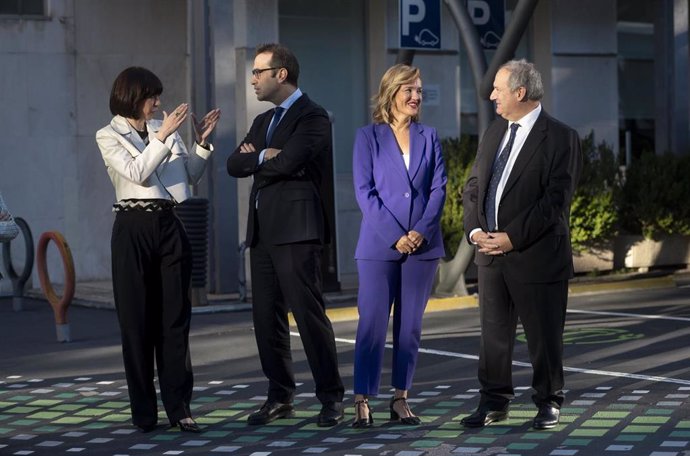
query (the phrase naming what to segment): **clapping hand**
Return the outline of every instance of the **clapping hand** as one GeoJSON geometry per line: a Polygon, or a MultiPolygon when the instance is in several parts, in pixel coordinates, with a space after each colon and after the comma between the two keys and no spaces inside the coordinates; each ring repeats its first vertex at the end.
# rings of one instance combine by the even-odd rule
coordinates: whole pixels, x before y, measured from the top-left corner
{"type": "Polygon", "coordinates": [[[175,132],[187,117],[189,107],[187,103],[182,103],[170,114],[163,110],[164,117],[160,128],[157,134],[157,138],[164,143],[168,136],[175,132]]]}
{"type": "Polygon", "coordinates": [[[207,147],[207,139],[216,126],[220,117],[220,109],[216,108],[209,111],[199,122],[196,117],[192,112],[192,117],[195,136],[197,144],[203,147],[207,147]]]}

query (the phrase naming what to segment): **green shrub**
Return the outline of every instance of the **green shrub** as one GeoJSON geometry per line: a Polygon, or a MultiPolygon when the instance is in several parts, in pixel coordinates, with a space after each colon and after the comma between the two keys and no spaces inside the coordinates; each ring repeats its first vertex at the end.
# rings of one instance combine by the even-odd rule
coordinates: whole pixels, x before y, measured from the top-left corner
{"type": "Polygon", "coordinates": [[[612,150],[604,141],[595,147],[593,133],[589,133],[582,141],[583,167],[579,182],[572,200],[570,217],[571,239],[574,250],[579,251],[590,245],[610,239],[616,232],[619,219],[616,198],[621,181],[619,168],[612,150]]]}
{"type": "Polygon", "coordinates": [[[660,156],[653,153],[645,153],[627,169],[624,184],[619,196],[620,204],[621,228],[626,232],[633,234],[641,234],[650,239],[660,234],[690,234],[690,155],[665,154],[660,156]]]}
{"type": "MultiPolygon", "coordinates": [[[[662,156],[646,153],[632,163],[624,175],[610,146],[603,142],[595,146],[593,132],[582,139],[583,167],[579,182],[572,202],[570,217],[571,239],[575,251],[579,251],[598,243],[610,240],[619,232],[640,235],[651,238],[660,234],[690,234],[690,155],[679,155],[667,154],[662,156]]],[[[446,203],[441,221],[447,255],[454,255],[464,233],[463,224],[462,189],[466,181],[476,154],[477,138],[464,135],[460,139],[448,138],[442,141],[443,154],[448,178],[446,203]]]]}
{"type": "Polygon", "coordinates": [[[614,230],[617,215],[615,211],[611,210],[614,204],[612,192],[603,192],[589,197],[582,195],[577,195],[572,201],[570,222],[571,226],[571,236],[573,244],[579,250],[586,245],[609,239],[614,230]]]}
{"type": "Polygon", "coordinates": [[[475,136],[463,135],[459,138],[447,138],[442,141],[442,148],[446,171],[448,177],[447,190],[447,196],[441,220],[444,242],[447,256],[454,255],[464,235],[463,222],[462,189],[466,181],[476,154],[477,146],[477,140],[475,136]]]}

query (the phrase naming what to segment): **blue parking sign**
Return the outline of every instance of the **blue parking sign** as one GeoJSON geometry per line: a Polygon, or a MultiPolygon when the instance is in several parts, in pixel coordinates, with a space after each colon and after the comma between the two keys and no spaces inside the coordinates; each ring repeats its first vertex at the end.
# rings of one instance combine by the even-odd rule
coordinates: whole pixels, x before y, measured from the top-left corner
{"type": "Polygon", "coordinates": [[[482,47],[485,49],[496,49],[500,43],[505,30],[505,5],[504,0],[467,0],[467,6],[471,21],[472,21],[477,29],[482,47]]]}
{"type": "Polygon", "coordinates": [[[400,48],[428,49],[441,49],[441,22],[440,11],[441,9],[440,0],[400,0],[399,10],[400,12],[400,48]]]}

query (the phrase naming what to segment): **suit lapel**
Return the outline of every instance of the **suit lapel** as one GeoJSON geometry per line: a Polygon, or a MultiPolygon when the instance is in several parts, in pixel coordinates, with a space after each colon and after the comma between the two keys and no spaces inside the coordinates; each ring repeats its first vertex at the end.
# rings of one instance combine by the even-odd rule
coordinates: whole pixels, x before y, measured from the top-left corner
{"type": "Polygon", "coordinates": [[[399,147],[392,130],[388,124],[383,123],[375,125],[376,139],[380,156],[383,156],[389,163],[391,168],[395,170],[405,181],[409,183],[409,176],[400,152],[399,147]]]}
{"type": "Polygon", "coordinates": [[[493,123],[484,136],[481,146],[482,152],[482,157],[479,169],[482,171],[479,177],[479,187],[483,193],[480,197],[482,202],[484,199],[484,194],[488,187],[491,176],[494,161],[498,152],[498,149],[507,129],[508,122],[503,119],[498,119],[493,123]]]}
{"type": "Polygon", "coordinates": [[[118,134],[117,137],[118,141],[127,149],[132,156],[138,156],[144,151],[145,145],[142,139],[133,130],[125,118],[121,116],[115,116],[110,123],[111,128],[118,134]]]}
{"type": "Polygon", "coordinates": [[[503,191],[504,196],[514,186],[522,174],[525,167],[530,161],[536,152],[539,146],[546,136],[547,123],[543,109],[518,154],[503,191]]]}
{"type": "MultiPolygon", "coordinates": [[[[259,137],[254,139],[254,145],[256,149],[260,151],[269,146],[266,142],[266,137],[267,133],[273,114],[273,109],[269,110],[260,115],[264,117],[261,118],[261,125],[258,132],[259,137]]],[[[272,137],[274,138],[276,137],[275,130],[272,137]]]]}
{"type": "MultiPolygon", "coordinates": [[[[303,93],[290,107],[288,110],[283,113],[279,123],[274,130],[272,138],[281,138],[288,125],[292,124],[293,121],[298,118],[302,110],[309,100],[306,94],[303,93]]],[[[270,124],[273,117],[273,110],[270,110],[264,121],[264,125],[262,126],[262,130],[264,141],[270,124]]]]}
{"type": "Polygon", "coordinates": [[[410,125],[410,144],[409,148],[410,160],[408,173],[410,181],[413,181],[420,167],[424,153],[426,150],[426,138],[423,134],[423,126],[417,123],[413,122],[410,125]]]}

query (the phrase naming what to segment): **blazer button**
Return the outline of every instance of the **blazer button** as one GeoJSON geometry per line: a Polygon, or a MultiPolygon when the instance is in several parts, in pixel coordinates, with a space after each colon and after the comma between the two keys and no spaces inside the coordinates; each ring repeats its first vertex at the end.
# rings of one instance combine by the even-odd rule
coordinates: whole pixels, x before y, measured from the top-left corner
{"type": "Polygon", "coordinates": [[[410,193],[409,192],[405,192],[404,195],[405,198],[409,198],[410,197],[410,193]]]}

